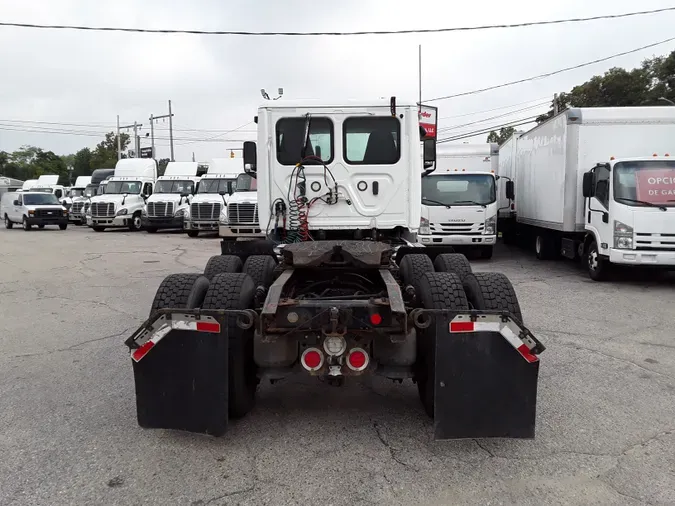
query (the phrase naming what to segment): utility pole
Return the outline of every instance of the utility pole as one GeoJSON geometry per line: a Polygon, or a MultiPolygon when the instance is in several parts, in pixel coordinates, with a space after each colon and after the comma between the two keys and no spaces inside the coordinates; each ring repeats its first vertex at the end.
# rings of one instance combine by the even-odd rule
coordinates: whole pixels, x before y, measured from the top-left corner
{"type": "Polygon", "coordinates": [[[553,103],[553,108],[554,116],[558,114],[560,112],[559,109],[559,98],[557,93],[554,94],[553,103]]]}
{"type": "Polygon", "coordinates": [[[120,135],[119,133],[120,129],[125,129],[134,128],[134,137],[135,155],[136,159],[140,157],[140,138],[138,135],[138,129],[142,127],[142,124],[138,124],[136,120],[133,124],[129,125],[122,126],[118,126],[118,161],[121,157],[121,146],[120,135]]]}
{"type": "Polygon", "coordinates": [[[153,122],[156,120],[168,118],[169,120],[170,149],[170,161],[175,161],[174,156],[173,128],[172,119],[173,117],[171,100],[168,101],[169,110],[169,114],[165,115],[155,116],[151,114],[150,118],[151,126],[152,146],[153,158],[155,158],[154,137],[154,129],[153,122]]]}
{"type": "Polygon", "coordinates": [[[421,43],[418,47],[418,78],[419,100],[419,105],[421,111],[422,99],[422,48],[421,43]]]}
{"type": "Polygon", "coordinates": [[[119,115],[117,115],[117,146],[118,162],[121,158],[121,148],[120,129],[120,124],[119,115]]]}

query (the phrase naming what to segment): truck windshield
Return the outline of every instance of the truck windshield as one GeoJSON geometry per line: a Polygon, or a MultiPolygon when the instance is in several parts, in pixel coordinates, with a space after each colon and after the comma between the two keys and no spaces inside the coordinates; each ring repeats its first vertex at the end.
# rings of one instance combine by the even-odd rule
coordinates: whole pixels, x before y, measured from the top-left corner
{"type": "Polygon", "coordinates": [[[72,198],[80,197],[84,195],[85,189],[77,188],[79,189],[71,189],[69,196],[72,198]]]}
{"type": "Polygon", "coordinates": [[[87,197],[91,197],[97,194],[97,185],[88,185],[84,191],[84,196],[87,197]]]}
{"type": "Polygon", "coordinates": [[[158,181],[154,193],[169,194],[181,194],[187,192],[191,194],[194,193],[194,182],[189,180],[165,180],[161,181],[158,181]]]}
{"type": "Polygon", "coordinates": [[[140,181],[111,181],[106,185],[107,187],[104,193],[109,194],[139,194],[141,190],[142,185],[140,181]]]}
{"type": "Polygon", "coordinates": [[[101,184],[96,190],[96,195],[101,195],[106,193],[106,189],[107,183],[105,184],[101,184]]]}
{"type": "Polygon", "coordinates": [[[454,174],[433,175],[422,178],[422,204],[431,206],[450,205],[448,206],[485,205],[490,204],[496,201],[495,182],[494,177],[490,174],[470,174],[452,173],[454,174]]]}
{"type": "Polygon", "coordinates": [[[646,160],[642,161],[619,162],[614,165],[614,200],[622,204],[637,207],[651,207],[655,205],[671,207],[675,206],[675,161],[646,160]]]}
{"type": "Polygon", "coordinates": [[[202,179],[200,183],[198,193],[202,194],[218,194],[222,191],[229,193],[236,191],[236,179],[209,179],[202,179]]]}
{"type": "Polygon", "coordinates": [[[23,194],[23,201],[24,205],[59,205],[59,202],[55,195],[48,193],[43,193],[39,194],[23,194]]]}
{"type": "Polygon", "coordinates": [[[251,176],[247,174],[242,174],[237,177],[236,183],[236,192],[245,191],[257,191],[257,180],[251,176]]]}

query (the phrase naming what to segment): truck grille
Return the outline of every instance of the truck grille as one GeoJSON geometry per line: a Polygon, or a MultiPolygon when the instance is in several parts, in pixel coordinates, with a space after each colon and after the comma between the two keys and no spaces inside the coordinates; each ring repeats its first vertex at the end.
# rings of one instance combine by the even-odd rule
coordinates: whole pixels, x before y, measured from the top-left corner
{"type": "Polygon", "coordinates": [[[637,250],[654,251],[670,251],[675,250],[675,234],[673,233],[652,234],[646,233],[636,233],[635,244],[637,250]]]}
{"type": "Polygon", "coordinates": [[[484,227],[484,223],[431,223],[430,225],[431,233],[435,235],[471,235],[482,234],[484,227]]]}
{"type": "Polygon", "coordinates": [[[197,221],[218,221],[220,214],[222,205],[219,203],[193,203],[191,206],[191,219],[197,221]]]}
{"type": "Polygon", "coordinates": [[[148,217],[172,217],[174,213],[174,203],[170,202],[151,202],[147,204],[147,213],[148,217]]]}
{"type": "Polygon", "coordinates": [[[258,224],[258,208],[257,204],[247,203],[234,203],[228,205],[227,211],[229,224],[258,224]]]}
{"type": "Polygon", "coordinates": [[[35,216],[41,218],[55,218],[59,217],[63,215],[62,209],[51,208],[53,209],[35,209],[35,216]]]}
{"type": "Polygon", "coordinates": [[[113,217],[115,212],[115,208],[114,203],[95,202],[91,204],[91,213],[92,217],[113,217]]]}
{"type": "Polygon", "coordinates": [[[73,203],[71,211],[74,214],[81,214],[82,211],[84,206],[84,202],[77,202],[73,203]]]}

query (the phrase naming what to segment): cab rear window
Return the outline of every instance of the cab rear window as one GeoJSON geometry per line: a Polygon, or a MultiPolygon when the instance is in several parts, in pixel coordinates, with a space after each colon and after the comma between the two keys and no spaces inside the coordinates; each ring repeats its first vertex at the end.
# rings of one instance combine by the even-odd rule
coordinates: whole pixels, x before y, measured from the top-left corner
{"type": "Polygon", "coordinates": [[[276,150],[278,162],[283,165],[294,165],[301,161],[306,165],[328,163],[333,162],[334,136],[334,129],[332,121],[327,118],[311,117],[308,142],[304,150],[305,160],[302,159],[303,145],[306,121],[305,116],[279,119],[276,124],[276,150]]]}

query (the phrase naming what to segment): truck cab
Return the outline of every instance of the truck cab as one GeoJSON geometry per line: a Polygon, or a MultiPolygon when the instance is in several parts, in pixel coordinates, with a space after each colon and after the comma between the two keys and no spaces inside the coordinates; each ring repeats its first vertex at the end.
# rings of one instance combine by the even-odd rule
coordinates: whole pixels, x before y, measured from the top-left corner
{"type": "Polygon", "coordinates": [[[585,201],[585,229],[588,233],[586,242],[587,258],[589,273],[603,274],[608,263],[662,267],[675,267],[675,157],[654,155],[650,157],[617,158],[598,164],[583,175],[583,194],[585,201]]]}
{"type": "Polygon", "coordinates": [[[35,184],[29,188],[33,191],[37,191],[51,193],[54,195],[61,204],[68,208],[67,190],[64,186],[58,184],[59,176],[57,175],[40,175],[35,184]]]}
{"type": "Polygon", "coordinates": [[[221,218],[226,217],[226,208],[229,198],[236,190],[237,177],[243,173],[243,160],[239,158],[220,158],[211,160],[208,165],[207,173],[203,175],[196,193],[192,199],[189,211],[185,219],[184,227],[189,237],[197,237],[202,231],[218,231],[221,218]]]}
{"type": "Polygon", "coordinates": [[[219,236],[229,240],[264,238],[266,234],[261,228],[259,221],[257,184],[257,180],[249,174],[240,174],[233,187],[235,190],[227,202],[226,212],[221,214],[219,224],[219,236]]]}
{"type": "Polygon", "coordinates": [[[90,185],[92,179],[91,176],[77,176],[75,183],[68,193],[66,200],[65,206],[69,211],[69,221],[79,224],[84,224],[84,218],[82,211],[85,203],[88,199],[86,194],[88,185],[90,185]]]}
{"type": "Polygon", "coordinates": [[[422,175],[422,213],[418,238],[421,244],[437,249],[445,247],[478,249],[482,258],[491,258],[497,235],[497,217],[499,205],[497,194],[498,145],[494,144],[469,144],[465,145],[447,146],[437,152],[436,170],[422,175]]]}
{"type": "Polygon", "coordinates": [[[100,232],[108,228],[127,228],[132,231],[139,231],[142,227],[142,214],[147,198],[152,195],[154,186],[157,179],[157,162],[153,159],[132,158],[119,160],[116,165],[114,175],[109,179],[105,189],[105,193],[92,198],[90,207],[91,217],[91,226],[94,231],[100,232]]]}
{"type": "Polygon", "coordinates": [[[143,227],[150,233],[154,233],[161,229],[183,229],[185,218],[189,211],[190,202],[194,195],[201,178],[197,176],[200,165],[196,162],[169,162],[163,175],[158,178],[153,194],[147,200],[142,215],[143,227]]]}

